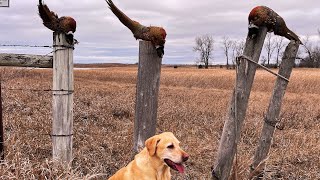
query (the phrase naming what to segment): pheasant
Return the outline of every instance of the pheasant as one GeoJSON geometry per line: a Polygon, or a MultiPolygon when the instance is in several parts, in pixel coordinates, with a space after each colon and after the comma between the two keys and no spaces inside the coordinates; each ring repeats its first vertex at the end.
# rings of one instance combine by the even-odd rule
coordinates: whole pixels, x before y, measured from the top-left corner
{"type": "Polygon", "coordinates": [[[130,29],[136,39],[139,39],[147,41],[151,41],[152,43],[155,47],[157,51],[158,57],[162,58],[164,54],[164,45],[166,41],[166,32],[162,27],[150,26],[149,27],[142,25],[138,22],[131,19],[127,16],[119,9],[115,6],[112,0],[106,0],[111,10],[117,17],[121,22],[123,24],[128,28],[130,29]]]}
{"type": "Polygon", "coordinates": [[[43,25],[49,29],[55,32],[61,33],[65,33],[67,37],[66,39],[68,43],[73,45],[75,41],[76,44],[77,42],[77,41],[73,39],[74,34],[76,30],[76,22],[73,18],[68,16],[64,16],[59,18],[57,14],[50,10],[47,5],[42,3],[42,0],[39,0],[38,11],[39,11],[39,15],[41,18],[43,22],[43,25]]]}
{"type": "Polygon", "coordinates": [[[259,27],[263,26],[267,27],[269,33],[270,32],[274,32],[275,35],[277,35],[285,37],[290,40],[294,40],[302,45],[301,41],[297,35],[287,27],[285,22],[283,18],[280,16],[274,11],[268,7],[264,6],[258,6],[254,8],[253,8],[250,13],[248,18],[249,24],[249,35],[251,36],[257,33],[257,29],[259,29],[259,27]]]}

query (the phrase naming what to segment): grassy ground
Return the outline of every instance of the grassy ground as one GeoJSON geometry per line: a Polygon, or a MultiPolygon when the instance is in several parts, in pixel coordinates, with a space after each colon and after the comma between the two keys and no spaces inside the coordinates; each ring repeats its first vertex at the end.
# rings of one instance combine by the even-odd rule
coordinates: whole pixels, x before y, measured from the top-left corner
{"type": "MultiPolygon", "coordinates": [[[[20,69],[4,68],[0,69],[3,82],[3,96],[6,155],[6,161],[0,165],[0,179],[89,179],[93,177],[104,179],[108,177],[131,160],[131,154],[135,100],[135,87],[137,72],[137,67],[108,67],[103,69],[75,70],[75,81],[74,138],[74,159],[70,169],[54,168],[51,159],[51,141],[50,136],[52,120],[51,113],[51,100],[52,96],[50,92],[37,92],[7,89],[51,89],[52,75],[51,70],[20,69]]],[[[181,68],[175,69],[167,67],[162,69],[158,116],[158,132],[165,131],[172,131],[179,139],[183,148],[190,154],[191,158],[186,164],[186,174],[182,175],[172,171],[173,179],[210,179],[210,168],[214,163],[220,137],[226,113],[234,83],[234,70],[216,69],[202,70],[191,68],[181,68]]],[[[320,179],[320,73],[318,69],[294,69],[285,97],[280,119],[283,129],[275,131],[275,137],[267,164],[267,179],[320,179]]],[[[241,141],[238,148],[239,166],[239,176],[242,180],[248,173],[249,166],[261,131],[263,116],[267,108],[274,84],[275,77],[261,70],[258,70],[251,95],[246,120],[243,127],[241,141]]]]}

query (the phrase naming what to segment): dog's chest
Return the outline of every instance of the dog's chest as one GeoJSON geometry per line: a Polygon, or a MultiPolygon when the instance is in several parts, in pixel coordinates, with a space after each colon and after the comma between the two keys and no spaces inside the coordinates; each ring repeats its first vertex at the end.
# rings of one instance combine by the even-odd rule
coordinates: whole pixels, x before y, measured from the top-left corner
{"type": "Polygon", "coordinates": [[[156,180],[171,180],[171,176],[170,169],[166,168],[164,169],[158,170],[156,180]]]}

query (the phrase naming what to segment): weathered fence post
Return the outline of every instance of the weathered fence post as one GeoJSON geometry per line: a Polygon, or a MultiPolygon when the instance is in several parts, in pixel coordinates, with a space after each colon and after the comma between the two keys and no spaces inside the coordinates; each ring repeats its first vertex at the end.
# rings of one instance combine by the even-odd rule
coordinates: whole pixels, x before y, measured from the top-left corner
{"type": "Polygon", "coordinates": [[[53,148],[53,159],[58,161],[67,163],[71,162],[72,158],[72,154],[73,118],[73,92],[74,88],[73,81],[74,81],[73,74],[73,44],[72,46],[67,43],[66,40],[65,34],[54,33],[53,38],[54,43],[53,44],[54,48],[53,59],[53,120],[53,130],[52,134],[53,148]]]}
{"type": "Polygon", "coordinates": [[[14,54],[0,53],[0,66],[6,66],[25,67],[29,67],[48,68],[52,68],[52,64],[53,60],[52,61],[52,56],[37,55],[25,54],[14,54]]]}
{"type": "MultiPolygon", "coordinates": [[[[273,136],[276,126],[279,121],[278,120],[281,108],[282,102],[287,86],[289,82],[284,79],[280,77],[277,77],[272,97],[271,97],[267,113],[264,119],[264,123],[260,139],[254,158],[253,163],[251,166],[251,175],[250,179],[259,174],[263,171],[265,165],[265,161],[269,153],[270,147],[272,142],[273,136]]],[[[294,66],[297,53],[300,44],[293,41],[291,41],[286,48],[279,70],[279,74],[283,76],[289,80],[291,73],[294,66]]]]}
{"type": "MultiPolygon", "coordinates": [[[[246,113],[249,98],[255,74],[257,66],[244,58],[240,58],[238,63],[237,72],[237,82],[233,94],[229,107],[229,110],[226,116],[225,122],[219,146],[217,156],[212,174],[212,179],[226,180],[229,177],[234,159],[237,149],[237,144],[239,140],[241,129],[246,113]]],[[[253,61],[258,62],[264,42],[267,31],[267,27],[260,27],[258,34],[254,37],[247,37],[245,47],[243,54],[245,56],[252,59],[253,61]]]]}
{"type": "Polygon", "coordinates": [[[152,43],[147,41],[139,41],[139,61],[138,74],[136,96],[136,107],[135,111],[134,134],[134,145],[133,149],[135,154],[144,147],[145,140],[154,135],[156,130],[157,120],[158,96],[160,81],[161,68],[162,58],[158,57],[156,50],[152,43]]]}
{"type": "Polygon", "coordinates": [[[2,98],[1,93],[2,95],[1,79],[0,81],[0,161],[4,160],[4,132],[3,121],[2,106],[2,98]]]}

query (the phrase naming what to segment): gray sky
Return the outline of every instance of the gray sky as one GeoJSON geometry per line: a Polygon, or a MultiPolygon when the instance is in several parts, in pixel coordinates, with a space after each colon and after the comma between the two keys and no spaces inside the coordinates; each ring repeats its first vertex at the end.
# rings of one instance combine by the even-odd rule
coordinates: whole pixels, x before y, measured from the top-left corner
{"type": "MultiPolygon", "coordinates": [[[[165,28],[167,32],[167,40],[163,62],[167,64],[179,64],[194,63],[198,56],[193,50],[195,36],[207,34],[212,35],[216,41],[215,46],[214,59],[215,63],[225,63],[222,53],[221,40],[223,36],[227,36],[233,39],[244,39],[247,34],[247,17],[251,9],[258,5],[266,5],[273,9],[285,19],[288,27],[294,31],[301,37],[310,36],[313,41],[318,41],[317,29],[320,29],[320,0],[314,0],[199,0],[195,1],[191,0],[113,0],[114,3],[132,19],[139,21],[143,25],[150,25],[161,26],[165,28]]],[[[50,9],[55,12],[60,16],[71,16],[75,18],[77,22],[77,31],[75,34],[76,39],[81,43],[76,46],[75,53],[75,63],[136,63],[138,60],[138,41],[136,41],[130,31],[124,26],[120,22],[107,7],[107,3],[103,0],[44,0],[50,9]]],[[[6,8],[0,7],[0,44],[52,45],[52,32],[43,26],[40,18],[37,13],[38,0],[10,0],[10,7],[6,8]]],[[[49,53],[52,49],[42,48],[24,48],[0,47],[0,53],[14,53],[45,54],[49,53]]]]}

